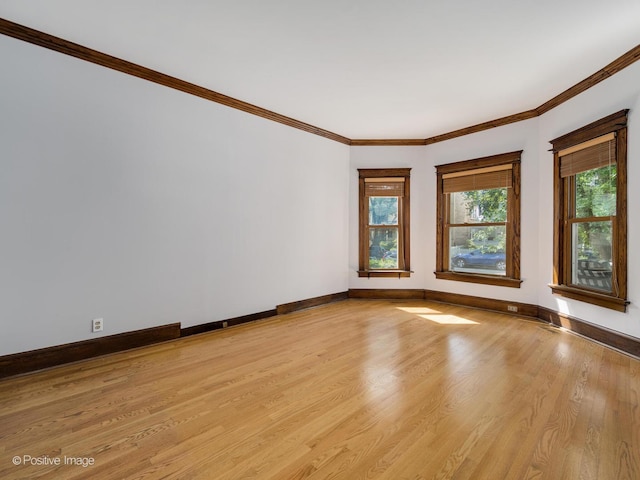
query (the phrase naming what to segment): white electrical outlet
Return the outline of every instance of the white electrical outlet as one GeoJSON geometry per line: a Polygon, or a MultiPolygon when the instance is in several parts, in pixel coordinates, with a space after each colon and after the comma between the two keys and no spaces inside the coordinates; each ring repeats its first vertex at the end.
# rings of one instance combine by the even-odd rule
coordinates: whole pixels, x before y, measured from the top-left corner
{"type": "Polygon", "coordinates": [[[103,318],[97,318],[92,320],[92,332],[98,332],[103,331],[104,323],[104,322],[103,318]]]}
{"type": "Polygon", "coordinates": [[[507,308],[508,311],[513,312],[518,312],[518,307],[514,305],[508,305],[507,308]]]}

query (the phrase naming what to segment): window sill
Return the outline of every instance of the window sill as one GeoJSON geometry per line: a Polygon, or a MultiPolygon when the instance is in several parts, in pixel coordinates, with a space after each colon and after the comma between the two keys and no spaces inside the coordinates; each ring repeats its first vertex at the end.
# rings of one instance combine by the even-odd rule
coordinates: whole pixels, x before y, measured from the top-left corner
{"type": "Polygon", "coordinates": [[[408,270],[358,270],[358,277],[373,278],[371,277],[403,278],[410,277],[412,271],[408,270]]]}
{"type": "Polygon", "coordinates": [[[519,288],[523,280],[507,277],[490,275],[474,274],[462,273],[446,271],[441,272],[437,271],[434,273],[437,279],[467,282],[514,288],[519,288]]]}
{"type": "Polygon", "coordinates": [[[626,312],[626,307],[630,302],[624,299],[608,295],[581,289],[564,285],[560,285],[550,284],[549,286],[556,295],[588,303],[622,312],[626,312]]]}

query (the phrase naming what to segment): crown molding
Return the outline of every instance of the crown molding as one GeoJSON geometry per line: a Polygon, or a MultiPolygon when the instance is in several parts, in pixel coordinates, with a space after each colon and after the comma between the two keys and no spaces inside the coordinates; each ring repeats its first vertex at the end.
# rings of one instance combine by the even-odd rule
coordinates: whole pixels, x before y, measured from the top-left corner
{"type": "Polygon", "coordinates": [[[619,72],[640,59],[640,44],[595,73],[534,109],[471,126],[425,139],[399,140],[351,140],[351,146],[399,145],[428,145],[475,133],[521,121],[540,116],[619,72]]]}
{"type": "Polygon", "coordinates": [[[633,48],[600,70],[534,109],[496,119],[424,139],[351,139],[338,134],[251,104],[162,73],[31,28],[0,18],[0,33],[4,35],[130,75],[248,113],[350,146],[424,146],[483,131],[540,116],[626,68],[640,59],[640,45],[633,48]]]}
{"type": "Polygon", "coordinates": [[[350,145],[350,139],[337,134],[300,121],[205,88],[128,61],[103,53],[22,25],[0,18],[0,33],[28,43],[42,47],[133,76],[192,95],[248,113],[341,143],[350,145]]]}
{"type": "Polygon", "coordinates": [[[426,141],[423,139],[352,139],[350,144],[353,146],[422,146],[426,145],[426,141]]]}
{"type": "Polygon", "coordinates": [[[545,113],[603,81],[639,60],[640,60],[640,44],[621,56],[600,70],[541,105],[535,109],[539,116],[545,113]]]}

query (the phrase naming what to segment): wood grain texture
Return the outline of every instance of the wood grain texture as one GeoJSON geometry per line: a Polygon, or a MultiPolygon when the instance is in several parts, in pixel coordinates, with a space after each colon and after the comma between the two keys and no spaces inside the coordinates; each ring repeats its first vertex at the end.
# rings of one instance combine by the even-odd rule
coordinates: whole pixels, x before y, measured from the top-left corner
{"type": "Polygon", "coordinates": [[[0,18],[0,33],[29,43],[127,74],[223,105],[279,123],[339,142],[349,146],[350,139],[326,130],[251,104],[165,74],[83,46],[7,20],[0,18]]]}
{"type": "Polygon", "coordinates": [[[578,334],[639,358],[640,358],[640,341],[636,338],[625,335],[565,314],[543,307],[539,307],[539,318],[556,326],[561,327],[578,334]]]}
{"type": "Polygon", "coordinates": [[[639,435],[640,361],[552,327],[518,317],[420,300],[349,300],[58,368],[0,382],[0,477],[4,479],[30,478],[171,479],[361,479],[382,480],[419,479],[625,479],[640,478],[639,435]],[[92,466],[12,464],[16,455],[21,462],[25,455],[39,458],[90,457],[96,462],[92,466]]]}
{"type": "Polygon", "coordinates": [[[517,314],[524,316],[538,318],[538,306],[520,302],[508,301],[484,297],[480,297],[460,294],[436,291],[426,289],[424,298],[429,300],[482,309],[505,313],[509,312],[508,306],[517,307],[517,314]]]}
{"type": "Polygon", "coordinates": [[[4,356],[0,356],[0,378],[3,378],[37,370],[107,354],[174,339],[180,337],[180,323],[166,325],[112,335],[19,353],[4,356]]]}
{"type": "Polygon", "coordinates": [[[541,105],[535,109],[539,116],[585,91],[604,80],[621,71],[640,59],[640,44],[627,52],[600,70],[541,105]]]}
{"type": "Polygon", "coordinates": [[[628,110],[625,109],[602,118],[550,141],[553,147],[554,157],[554,265],[553,284],[549,286],[554,294],[623,312],[625,312],[629,303],[627,296],[627,223],[628,218],[627,197],[627,120],[628,110]],[[617,189],[616,214],[613,218],[614,246],[612,257],[613,267],[611,292],[600,292],[572,284],[572,243],[569,239],[570,227],[567,222],[574,216],[570,200],[576,194],[572,190],[574,182],[570,181],[568,176],[562,177],[560,152],[565,149],[614,132],[616,133],[617,189]]]}
{"type": "Polygon", "coordinates": [[[320,296],[298,301],[277,305],[276,310],[277,314],[282,314],[289,313],[300,310],[325,304],[344,300],[348,298],[348,291],[341,292],[320,296]]]}
{"type": "Polygon", "coordinates": [[[425,291],[421,289],[349,289],[349,298],[370,299],[425,299],[425,291]]]}
{"type": "Polygon", "coordinates": [[[181,336],[183,337],[207,332],[223,328],[230,326],[234,326],[267,318],[277,315],[276,309],[275,309],[265,311],[236,317],[223,320],[219,320],[189,327],[181,328],[181,336]]]}
{"type": "Polygon", "coordinates": [[[356,146],[422,146],[426,145],[426,140],[422,139],[352,139],[349,145],[356,146]]]}

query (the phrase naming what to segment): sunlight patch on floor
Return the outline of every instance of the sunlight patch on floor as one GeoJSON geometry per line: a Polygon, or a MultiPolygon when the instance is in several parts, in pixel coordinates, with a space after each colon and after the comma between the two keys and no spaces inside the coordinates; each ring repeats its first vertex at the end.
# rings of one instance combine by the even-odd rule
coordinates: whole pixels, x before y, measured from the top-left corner
{"type": "Polygon", "coordinates": [[[449,314],[443,314],[437,310],[424,307],[397,307],[398,309],[406,312],[415,314],[419,317],[439,324],[448,325],[474,325],[479,323],[469,319],[449,314]]]}

